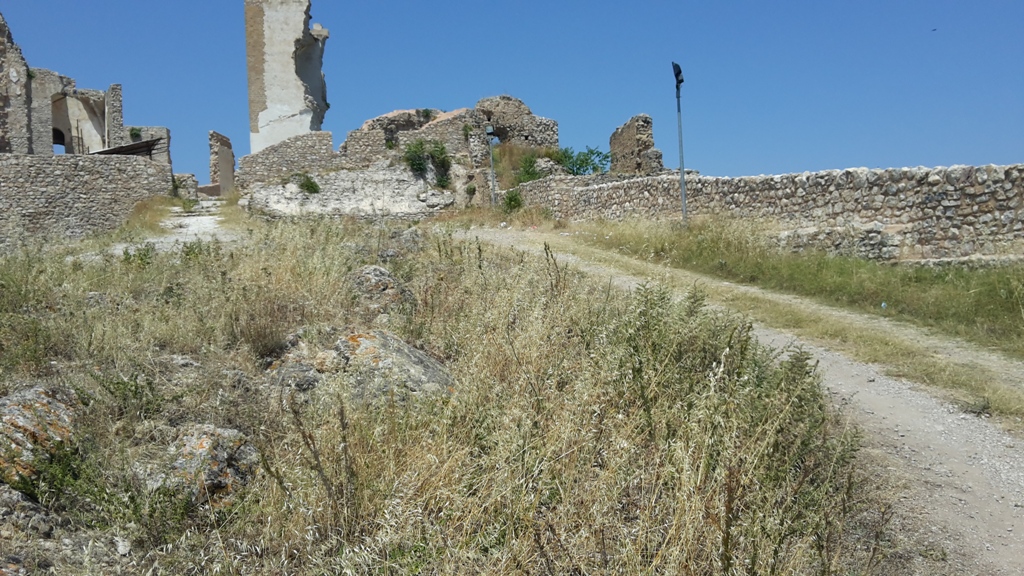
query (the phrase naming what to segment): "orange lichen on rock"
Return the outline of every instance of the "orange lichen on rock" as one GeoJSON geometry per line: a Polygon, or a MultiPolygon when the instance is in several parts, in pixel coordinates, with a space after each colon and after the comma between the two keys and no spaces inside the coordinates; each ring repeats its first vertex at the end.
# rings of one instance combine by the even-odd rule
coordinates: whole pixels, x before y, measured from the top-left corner
{"type": "Polygon", "coordinates": [[[39,386],[14,393],[0,400],[0,478],[9,483],[21,477],[32,478],[38,473],[36,463],[38,459],[47,458],[63,445],[73,441],[75,418],[74,409],[78,404],[77,397],[70,391],[42,386],[39,386]]]}

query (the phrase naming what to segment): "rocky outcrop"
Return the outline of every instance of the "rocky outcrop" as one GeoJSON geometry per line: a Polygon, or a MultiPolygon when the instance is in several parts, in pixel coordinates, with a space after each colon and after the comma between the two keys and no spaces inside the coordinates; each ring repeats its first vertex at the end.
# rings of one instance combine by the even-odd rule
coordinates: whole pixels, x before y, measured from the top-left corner
{"type": "Polygon", "coordinates": [[[16,392],[0,400],[0,479],[8,483],[24,478],[32,479],[38,475],[38,463],[47,459],[58,450],[72,442],[75,436],[76,415],[75,409],[80,405],[74,392],[53,386],[37,386],[16,392]]]}
{"type": "Polygon", "coordinates": [[[402,304],[414,304],[414,297],[388,270],[380,266],[370,265],[359,269],[352,277],[354,292],[358,296],[357,308],[373,316],[388,312],[392,307],[402,304]]]}
{"type": "Polygon", "coordinates": [[[234,503],[242,490],[250,481],[258,469],[260,458],[257,450],[242,433],[235,430],[223,429],[210,425],[197,425],[181,433],[176,443],[169,450],[172,460],[166,473],[153,475],[147,482],[150,488],[168,487],[186,492],[196,504],[210,504],[216,507],[228,506],[234,503]]]}
{"type": "Polygon", "coordinates": [[[451,192],[429,188],[424,182],[403,166],[399,167],[355,171],[343,170],[331,173],[312,175],[311,180],[316,183],[317,192],[293,182],[259,185],[250,189],[248,207],[250,211],[272,217],[323,216],[335,217],[348,216],[367,218],[391,217],[407,219],[425,218],[453,204],[456,199],[451,192]]]}
{"type": "Polygon", "coordinates": [[[401,402],[432,397],[445,396],[453,393],[456,383],[447,368],[424,352],[413,347],[393,334],[383,331],[375,331],[367,333],[354,333],[338,341],[335,350],[346,360],[345,372],[349,379],[353,399],[363,402],[373,402],[392,399],[401,402]]]}

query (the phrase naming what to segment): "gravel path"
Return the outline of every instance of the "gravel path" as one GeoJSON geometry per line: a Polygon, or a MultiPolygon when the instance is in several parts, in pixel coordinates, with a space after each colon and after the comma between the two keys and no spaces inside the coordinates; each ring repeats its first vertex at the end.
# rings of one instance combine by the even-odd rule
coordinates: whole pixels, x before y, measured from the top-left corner
{"type": "MultiPolygon", "coordinates": [[[[986,419],[970,416],[918,385],[885,376],[881,367],[861,363],[782,331],[758,325],[755,335],[764,343],[777,348],[800,346],[815,356],[827,390],[864,435],[865,454],[901,488],[895,505],[899,534],[922,557],[906,561],[915,574],[967,574],[1024,575],[1024,458],[1020,458],[1024,444],[986,419]]],[[[878,327],[882,322],[906,338],[925,343],[938,354],[952,361],[993,366],[1004,381],[1024,383],[1024,364],[963,343],[940,338],[910,326],[824,306],[795,297],[747,287],[739,288],[821,310],[825,314],[878,327]]],[[[556,239],[557,234],[510,230],[474,229],[460,236],[537,253],[542,251],[544,242],[556,239]]],[[[562,253],[558,258],[627,290],[649,280],[562,253]]],[[[735,285],[700,276],[703,284],[735,285]]]]}

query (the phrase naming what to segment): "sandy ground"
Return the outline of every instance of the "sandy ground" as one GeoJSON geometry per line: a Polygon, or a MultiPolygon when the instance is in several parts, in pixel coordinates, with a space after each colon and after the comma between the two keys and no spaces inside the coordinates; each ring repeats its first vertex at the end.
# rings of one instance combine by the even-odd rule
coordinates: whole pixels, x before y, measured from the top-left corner
{"type": "MultiPolygon", "coordinates": [[[[817,358],[823,382],[838,405],[864,436],[864,452],[874,466],[899,486],[894,523],[900,537],[919,558],[905,559],[904,569],[916,574],[963,574],[1024,575],[1024,444],[986,419],[965,414],[960,408],[939,399],[939,395],[913,383],[887,377],[878,366],[867,365],[781,331],[757,325],[756,334],[760,341],[776,348],[799,346],[817,358]]],[[[805,302],[800,303],[881,330],[893,330],[902,337],[928,344],[929,349],[944,358],[965,364],[980,363],[995,367],[1004,381],[1018,385],[1024,384],[1024,364],[962,342],[944,339],[907,325],[805,302]]],[[[544,242],[556,239],[558,234],[500,229],[472,229],[461,236],[541,254],[544,242]]],[[[649,280],[566,254],[558,255],[558,259],[627,290],[649,280]]],[[[800,298],[744,287],[765,296],[796,302],[800,298]]],[[[692,276],[704,284],[728,284],[711,278],[692,276]]]]}

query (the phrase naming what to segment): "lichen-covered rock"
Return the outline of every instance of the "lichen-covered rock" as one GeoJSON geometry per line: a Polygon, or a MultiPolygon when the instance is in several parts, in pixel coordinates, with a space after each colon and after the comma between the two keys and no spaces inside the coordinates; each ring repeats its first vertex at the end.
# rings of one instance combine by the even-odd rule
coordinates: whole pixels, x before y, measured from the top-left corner
{"type": "Polygon", "coordinates": [[[0,561],[0,576],[27,576],[28,572],[24,565],[23,561],[19,558],[14,556],[10,556],[0,561]]]}
{"type": "Polygon", "coordinates": [[[372,402],[378,400],[390,398],[401,401],[434,396],[450,395],[454,391],[455,380],[445,366],[424,352],[413,347],[394,335],[383,330],[367,333],[355,333],[338,341],[335,349],[347,359],[346,371],[353,386],[352,395],[356,400],[372,402]]]}
{"type": "Polygon", "coordinates": [[[16,392],[0,400],[0,479],[8,483],[15,481],[20,477],[33,478],[38,474],[37,462],[47,458],[62,446],[73,440],[75,429],[75,408],[80,404],[73,392],[55,387],[38,386],[16,392]]]}
{"type": "Polygon", "coordinates": [[[360,269],[352,276],[352,282],[356,293],[359,297],[361,306],[368,312],[376,314],[385,313],[394,306],[404,303],[409,304],[414,301],[412,294],[386,269],[380,266],[370,265],[360,269]]]}
{"type": "Polygon", "coordinates": [[[4,532],[3,527],[7,526],[23,533],[44,538],[51,537],[54,526],[58,521],[50,515],[48,511],[28,497],[6,485],[0,484],[0,532],[4,532]]]}
{"type": "Polygon", "coordinates": [[[256,473],[260,460],[258,451],[243,434],[235,430],[217,428],[211,425],[197,425],[181,434],[175,445],[170,449],[173,459],[169,472],[151,483],[151,488],[163,486],[179,488],[187,491],[197,504],[209,504],[219,507],[232,505],[241,491],[256,473]]]}

